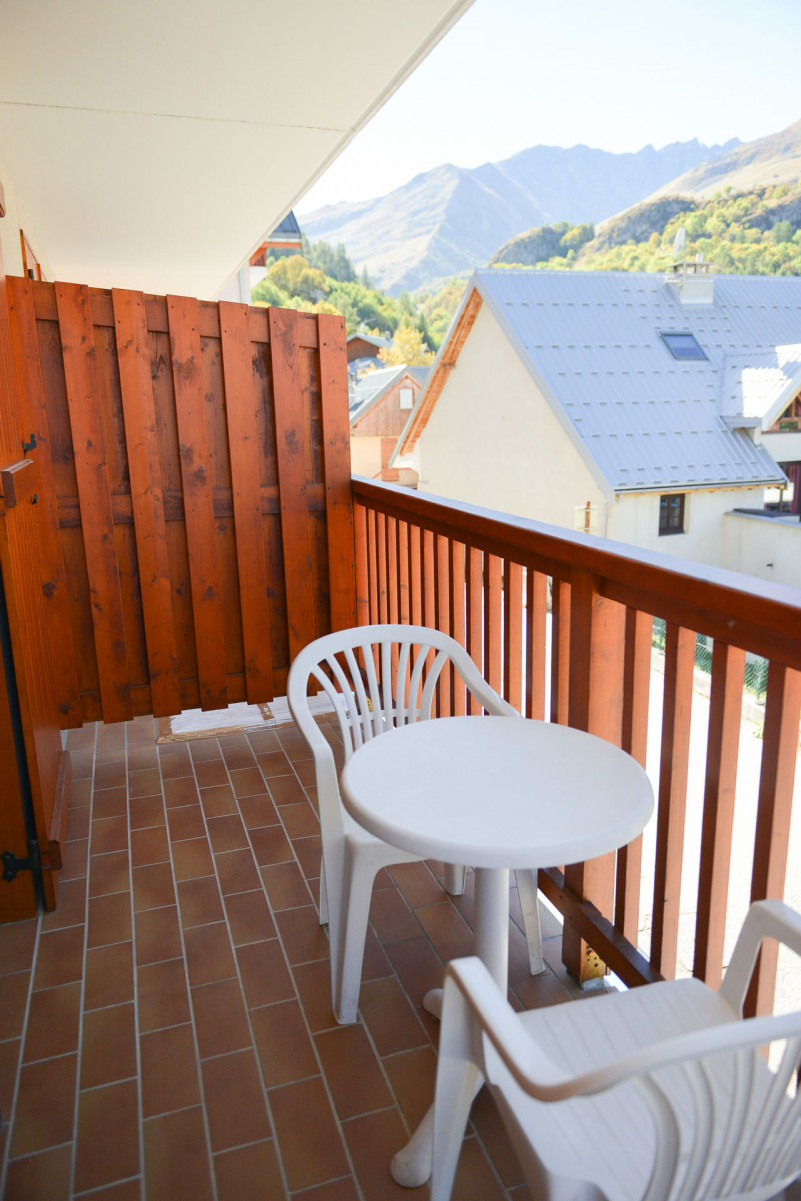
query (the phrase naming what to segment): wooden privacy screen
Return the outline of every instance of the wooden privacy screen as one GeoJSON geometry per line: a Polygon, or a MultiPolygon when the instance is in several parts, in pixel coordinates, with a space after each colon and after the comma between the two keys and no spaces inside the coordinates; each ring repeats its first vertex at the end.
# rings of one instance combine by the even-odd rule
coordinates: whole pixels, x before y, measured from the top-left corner
{"type": "Polygon", "coordinates": [[[319,634],[356,623],[344,319],[338,317],[85,287],[9,279],[10,308],[20,382],[40,471],[40,572],[52,645],[56,691],[64,728],[97,718],[110,722],[150,713],[163,717],[189,707],[220,708],[233,701],[264,702],[284,692],[289,663],[299,649],[319,634]]]}

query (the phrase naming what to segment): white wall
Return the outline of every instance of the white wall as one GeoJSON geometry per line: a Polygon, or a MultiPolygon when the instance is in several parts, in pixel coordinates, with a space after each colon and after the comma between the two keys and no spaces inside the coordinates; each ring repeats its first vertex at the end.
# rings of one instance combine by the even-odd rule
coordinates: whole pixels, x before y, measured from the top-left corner
{"type": "Polygon", "coordinates": [[[38,242],[36,233],[16,192],[11,177],[0,159],[0,182],[4,188],[6,213],[5,217],[0,218],[0,246],[2,250],[3,263],[6,275],[23,275],[23,267],[20,234],[22,228],[41,265],[47,279],[54,280],[48,257],[38,242]]]}
{"type": "Polygon", "coordinates": [[[414,454],[420,473],[419,490],[574,529],[574,508],[590,502],[602,514],[606,497],[559,420],[503,334],[487,305],[483,305],[459,356],[456,367],[451,370],[414,454]]]}
{"type": "Polygon", "coordinates": [[[645,493],[619,496],[610,508],[606,536],[645,549],[658,551],[733,570],[743,570],[733,558],[723,536],[723,518],[733,507],[762,507],[762,489],[749,488],[689,491],[685,493],[685,534],[659,535],[660,493],[645,493]]]}
{"type": "Polygon", "coordinates": [[[801,520],[767,518],[756,515],[728,513],[723,523],[727,562],[731,569],[796,588],[801,588],[801,520]]]}

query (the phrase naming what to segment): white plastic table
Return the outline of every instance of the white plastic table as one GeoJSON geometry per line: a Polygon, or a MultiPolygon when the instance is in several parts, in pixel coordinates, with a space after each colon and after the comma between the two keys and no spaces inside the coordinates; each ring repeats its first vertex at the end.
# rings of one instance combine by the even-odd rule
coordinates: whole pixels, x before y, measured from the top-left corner
{"type": "MultiPolygon", "coordinates": [[[[511,717],[447,717],[398,727],[363,745],[347,762],[339,782],[345,807],[361,825],[387,842],[427,858],[472,865],[476,872],[474,951],[486,964],[505,995],[507,985],[509,869],[545,867],[579,862],[608,853],[628,843],[640,833],[653,811],[653,791],[644,770],[632,757],[601,738],[565,726],[511,717]]],[[[416,1187],[429,1177],[431,1157],[431,1110],[410,1142],[393,1160],[392,1173],[398,1183],[416,1187]]]]}

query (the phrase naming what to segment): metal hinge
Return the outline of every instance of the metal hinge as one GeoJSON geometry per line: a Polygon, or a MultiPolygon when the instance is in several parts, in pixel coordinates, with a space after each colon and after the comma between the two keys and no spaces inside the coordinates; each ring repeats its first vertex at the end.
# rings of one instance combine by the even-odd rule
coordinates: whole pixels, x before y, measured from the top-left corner
{"type": "Polygon", "coordinates": [[[19,858],[11,851],[7,850],[0,853],[0,860],[3,864],[2,881],[12,882],[20,871],[61,870],[62,864],[60,845],[57,840],[50,840],[47,851],[43,853],[36,840],[28,840],[28,858],[19,858]]]}

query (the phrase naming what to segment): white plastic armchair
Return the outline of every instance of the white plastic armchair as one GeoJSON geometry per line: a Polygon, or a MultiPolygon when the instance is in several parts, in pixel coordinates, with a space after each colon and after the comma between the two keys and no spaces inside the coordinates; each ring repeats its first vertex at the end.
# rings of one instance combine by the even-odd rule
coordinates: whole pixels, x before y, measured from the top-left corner
{"type": "MultiPolygon", "coordinates": [[[[432,718],[437,686],[446,667],[452,664],[455,677],[490,715],[520,717],[519,713],[489,686],[463,647],[449,636],[423,626],[387,624],[358,627],[321,637],[302,649],[291,665],[287,688],[289,708],[314,757],[323,853],[320,892],[320,921],[329,925],[333,1011],[341,1024],[356,1021],[370,900],[374,877],[382,867],[420,859],[373,836],[349,816],[342,803],[333,751],[311,711],[307,695],[311,680],[325,692],[336,710],[346,760],[365,743],[393,727],[432,718]]],[[[535,872],[516,873],[532,972],[543,970],[535,872]]],[[[446,888],[455,895],[464,889],[464,868],[446,864],[446,888]]]]}
{"type": "Polygon", "coordinates": [[[448,1201],[471,1102],[482,1074],[494,1093],[536,1201],[694,1201],[759,1201],[779,1195],[801,1172],[801,1095],[792,1095],[801,1049],[801,1012],[742,1020],[743,1002],[762,938],[773,937],[801,954],[801,917],[778,900],[752,904],[721,988],[715,992],[696,979],[670,981],[515,1015],[482,963],[475,958],[452,961],[446,975],[435,1102],[432,1201],[448,1201]],[[779,1043],[781,1050],[768,1061],[759,1049],[779,1043]]]}

